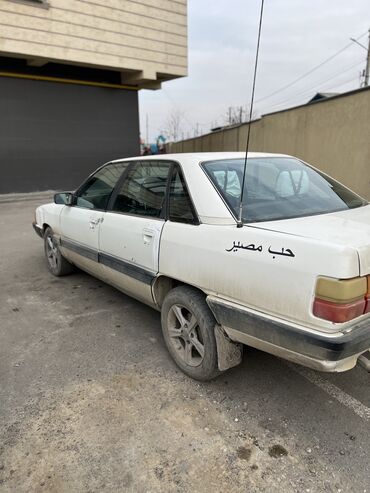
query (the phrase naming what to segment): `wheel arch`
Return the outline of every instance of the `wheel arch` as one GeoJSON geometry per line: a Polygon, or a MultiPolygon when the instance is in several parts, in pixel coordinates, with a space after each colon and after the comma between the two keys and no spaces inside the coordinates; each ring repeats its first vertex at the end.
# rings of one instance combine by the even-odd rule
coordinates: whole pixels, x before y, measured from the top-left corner
{"type": "Polygon", "coordinates": [[[166,296],[170,291],[176,287],[183,286],[187,286],[192,288],[203,294],[205,298],[207,295],[204,291],[197,287],[188,283],[179,280],[165,275],[161,275],[156,277],[152,285],[152,292],[155,303],[159,309],[161,308],[164,300],[166,296]]]}

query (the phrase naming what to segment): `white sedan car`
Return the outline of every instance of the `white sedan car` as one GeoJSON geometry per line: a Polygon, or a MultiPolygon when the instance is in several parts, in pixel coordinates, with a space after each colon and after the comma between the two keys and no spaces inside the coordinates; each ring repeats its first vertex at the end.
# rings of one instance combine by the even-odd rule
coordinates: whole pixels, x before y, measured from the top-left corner
{"type": "Polygon", "coordinates": [[[243,179],[244,153],[203,153],[138,157],[110,162],[97,169],[75,192],[56,193],[53,203],[37,207],[33,227],[44,240],[45,252],[50,271],[57,276],[68,274],[76,266],[160,311],[164,340],[176,364],[189,376],[202,380],[210,379],[241,361],[243,345],[251,346],[312,368],[324,371],[344,371],[353,368],[359,356],[370,348],[370,206],[360,197],[333,179],[296,158],[285,155],[250,153],[247,162],[241,225],[237,220],[243,179]]]}

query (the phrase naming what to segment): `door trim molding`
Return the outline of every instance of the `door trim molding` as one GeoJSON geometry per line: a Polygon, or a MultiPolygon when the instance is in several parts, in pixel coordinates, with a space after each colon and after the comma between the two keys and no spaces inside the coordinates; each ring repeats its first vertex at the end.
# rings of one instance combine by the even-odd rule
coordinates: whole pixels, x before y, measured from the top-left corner
{"type": "Polygon", "coordinates": [[[153,272],[136,265],[130,263],[107,254],[99,252],[99,262],[108,267],[112,269],[134,278],[146,284],[150,285],[156,276],[153,272]]]}
{"type": "Polygon", "coordinates": [[[61,238],[60,240],[60,244],[61,246],[70,250],[78,254],[91,260],[93,260],[97,262],[99,261],[99,254],[97,250],[93,249],[70,240],[69,239],[61,238]]]}
{"type": "Polygon", "coordinates": [[[61,238],[60,243],[61,246],[91,260],[93,260],[121,273],[140,281],[150,286],[157,274],[152,271],[118,258],[80,244],[65,238],[61,238]]]}

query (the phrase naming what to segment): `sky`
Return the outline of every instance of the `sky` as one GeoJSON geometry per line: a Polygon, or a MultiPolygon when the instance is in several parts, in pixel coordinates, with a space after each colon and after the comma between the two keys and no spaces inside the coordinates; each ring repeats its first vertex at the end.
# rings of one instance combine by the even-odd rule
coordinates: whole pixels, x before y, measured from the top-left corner
{"type": "MultiPolygon", "coordinates": [[[[360,74],[366,63],[366,50],[349,39],[354,38],[367,47],[370,24],[370,0],[265,0],[254,106],[254,117],[307,102],[317,92],[344,92],[360,87],[360,74]],[[322,65],[295,83],[291,83],[323,62],[322,65]]],[[[193,137],[196,132],[207,133],[210,129],[227,123],[228,107],[247,107],[250,103],[261,0],[188,0],[188,76],[163,83],[160,91],[141,90],[139,95],[141,137],[146,138],[146,122],[148,118],[149,140],[154,141],[158,135],[166,131],[170,115],[180,115],[180,137],[193,137]]]]}

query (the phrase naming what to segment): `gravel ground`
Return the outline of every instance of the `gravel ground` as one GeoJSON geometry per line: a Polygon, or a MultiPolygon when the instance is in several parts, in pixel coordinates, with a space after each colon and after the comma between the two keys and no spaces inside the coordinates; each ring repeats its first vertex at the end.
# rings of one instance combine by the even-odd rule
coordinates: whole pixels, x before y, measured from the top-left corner
{"type": "Polygon", "coordinates": [[[370,492],[370,374],[358,367],[344,374],[328,375],[306,370],[256,350],[247,350],[242,364],[211,383],[201,384],[184,376],[171,361],[162,340],[158,313],[82,272],[58,280],[48,273],[43,256],[42,242],[31,229],[34,208],[43,198],[30,196],[24,200],[0,202],[0,281],[0,492],[7,492],[263,492],[370,492]]]}

